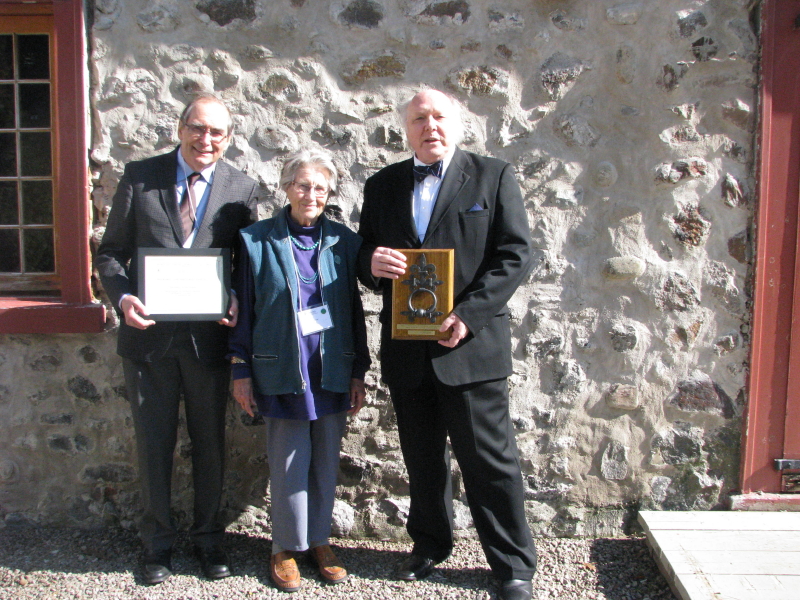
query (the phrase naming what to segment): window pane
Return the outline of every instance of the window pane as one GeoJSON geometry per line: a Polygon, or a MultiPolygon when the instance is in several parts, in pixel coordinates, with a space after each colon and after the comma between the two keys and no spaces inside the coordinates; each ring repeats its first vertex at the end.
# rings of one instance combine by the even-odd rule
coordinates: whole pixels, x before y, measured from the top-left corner
{"type": "Polygon", "coordinates": [[[16,139],[14,133],[0,133],[0,176],[17,176],[16,151],[16,139]]]}
{"type": "Polygon", "coordinates": [[[5,225],[15,225],[19,224],[17,193],[17,184],[13,181],[4,181],[0,183],[0,224],[5,225]]]}
{"type": "Polygon", "coordinates": [[[18,79],[49,79],[49,35],[37,34],[39,35],[18,35],[17,39],[18,59],[18,79]]]}
{"type": "Polygon", "coordinates": [[[12,35],[0,35],[0,79],[13,79],[13,39],[12,35]]]}
{"type": "Polygon", "coordinates": [[[51,161],[50,132],[32,132],[30,133],[20,133],[21,159],[21,176],[47,176],[51,175],[51,161]]]}
{"type": "Polygon", "coordinates": [[[17,273],[21,271],[19,245],[18,237],[19,235],[18,230],[0,230],[0,272],[9,273],[17,273]]]}
{"type": "Polygon", "coordinates": [[[52,181],[22,181],[22,201],[23,223],[27,225],[33,224],[42,225],[53,224],[53,206],[52,181]]]}
{"type": "Polygon", "coordinates": [[[39,83],[35,84],[19,84],[20,114],[20,128],[50,128],[50,85],[45,83],[39,83]]]}
{"type": "Polygon", "coordinates": [[[0,128],[5,129],[11,129],[15,127],[15,114],[14,91],[14,84],[0,84],[0,128]]]}
{"type": "Polygon", "coordinates": [[[54,254],[53,233],[52,229],[33,229],[31,230],[23,230],[23,241],[25,256],[25,264],[26,272],[31,273],[45,273],[54,272],[55,268],[54,254]]]}

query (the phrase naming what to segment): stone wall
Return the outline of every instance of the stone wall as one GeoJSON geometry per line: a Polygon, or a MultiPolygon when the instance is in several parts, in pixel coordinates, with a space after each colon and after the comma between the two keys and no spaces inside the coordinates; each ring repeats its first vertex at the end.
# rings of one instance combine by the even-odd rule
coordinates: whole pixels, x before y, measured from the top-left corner
{"type": "MultiPolygon", "coordinates": [[[[526,479],[528,518],[537,533],[567,535],[620,533],[635,508],[709,509],[721,506],[737,484],[741,412],[745,403],[748,333],[758,56],[758,3],[752,0],[504,0],[360,0],[333,2],[306,0],[96,0],[89,8],[92,200],[96,213],[95,245],[125,162],[171,149],[176,143],[175,121],[183,105],[197,91],[214,90],[234,111],[237,131],[226,158],[261,182],[267,199],[259,211],[266,217],[285,202],[276,186],[283,156],[312,143],[332,150],[343,181],[333,212],[356,229],[364,180],[378,169],[408,156],[399,105],[424,85],[449,90],[466,106],[466,149],[503,158],[516,166],[535,246],[535,272],[511,301],[514,373],[510,381],[513,416],[526,479]]],[[[111,521],[134,526],[138,498],[133,436],[113,329],[101,336],[17,336],[0,338],[0,481],[0,510],[5,518],[90,525],[111,521]]],[[[376,369],[368,376],[369,404],[350,424],[344,449],[335,530],[344,535],[400,536],[407,509],[407,484],[387,392],[376,369]]],[[[241,527],[268,528],[268,478],[262,429],[230,403],[227,515],[241,527]]],[[[185,524],[190,514],[189,445],[184,433],[179,442],[175,489],[178,518],[185,524]]],[[[378,299],[365,292],[372,351],[376,352],[378,299]]],[[[467,536],[471,521],[460,491],[456,527],[467,536]]]]}

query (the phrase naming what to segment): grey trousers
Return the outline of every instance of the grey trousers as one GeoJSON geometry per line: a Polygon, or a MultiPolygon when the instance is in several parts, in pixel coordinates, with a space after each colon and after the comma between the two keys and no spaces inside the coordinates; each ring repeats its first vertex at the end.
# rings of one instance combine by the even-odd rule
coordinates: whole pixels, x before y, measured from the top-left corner
{"type": "Polygon", "coordinates": [[[347,412],[343,411],[311,421],[274,418],[265,418],[268,460],[270,471],[273,554],[283,550],[304,551],[311,547],[327,543],[331,530],[332,515],[338,472],[341,441],[346,426],[347,412]]]}
{"type": "Polygon", "coordinates": [[[194,523],[190,533],[195,545],[208,547],[222,543],[223,529],[218,517],[223,485],[225,434],[225,418],[230,372],[228,361],[221,360],[214,364],[199,362],[187,336],[177,336],[165,356],[156,362],[146,363],[123,359],[123,367],[135,430],[144,513],[140,529],[140,534],[147,553],[151,554],[170,549],[177,534],[170,511],[173,458],[177,437],[180,398],[183,394],[188,433],[192,443],[192,473],[194,488],[194,523]]]}

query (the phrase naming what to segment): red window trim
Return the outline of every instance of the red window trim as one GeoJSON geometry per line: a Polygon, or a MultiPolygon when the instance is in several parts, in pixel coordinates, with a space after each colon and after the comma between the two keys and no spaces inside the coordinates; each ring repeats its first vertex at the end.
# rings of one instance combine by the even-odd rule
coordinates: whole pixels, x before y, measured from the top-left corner
{"type": "MultiPolygon", "coordinates": [[[[54,22],[55,71],[54,76],[55,97],[59,99],[55,107],[55,135],[54,170],[58,183],[58,201],[55,206],[57,227],[56,251],[61,293],[60,297],[0,297],[0,333],[74,333],[103,331],[106,313],[103,304],[93,302],[91,283],[91,259],[89,249],[91,219],[89,195],[88,152],[86,138],[86,113],[84,72],[86,59],[83,0],[54,0],[50,5],[54,22]]],[[[7,14],[42,14],[41,4],[1,2],[0,9],[7,14]]]]}

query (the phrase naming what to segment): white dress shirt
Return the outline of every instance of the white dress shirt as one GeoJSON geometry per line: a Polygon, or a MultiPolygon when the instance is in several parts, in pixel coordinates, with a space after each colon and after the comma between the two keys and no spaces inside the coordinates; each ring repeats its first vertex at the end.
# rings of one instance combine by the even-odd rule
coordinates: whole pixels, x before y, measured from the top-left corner
{"type": "MultiPolygon", "coordinates": [[[[436,201],[445,173],[453,156],[452,152],[442,158],[442,179],[430,174],[422,182],[414,182],[414,186],[412,204],[412,212],[420,242],[424,240],[425,236],[436,201]]],[[[426,164],[418,160],[415,154],[414,159],[414,166],[420,166],[426,164]]]]}

